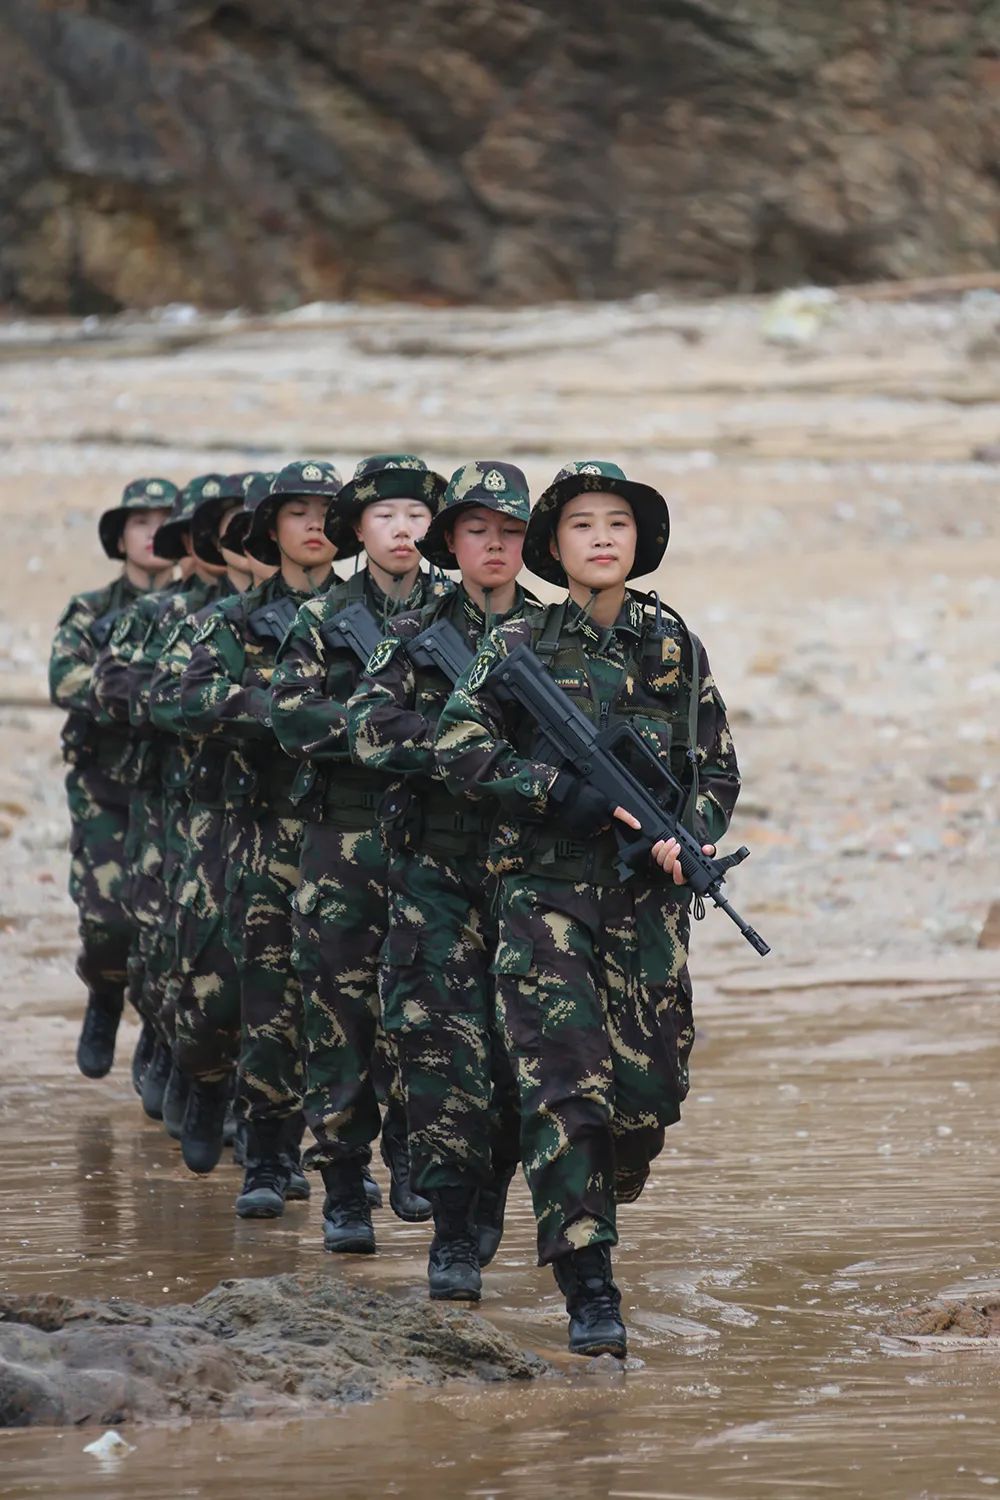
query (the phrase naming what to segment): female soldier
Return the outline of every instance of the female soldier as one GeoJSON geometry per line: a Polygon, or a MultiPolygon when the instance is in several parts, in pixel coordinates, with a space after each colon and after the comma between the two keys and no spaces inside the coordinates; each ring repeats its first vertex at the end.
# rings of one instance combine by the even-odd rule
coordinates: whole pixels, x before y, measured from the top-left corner
{"type": "Polygon", "coordinates": [[[352,607],[377,640],[397,610],[423,605],[429,585],[416,545],[436,510],[447,483],[419,458],[404,454],[363,458],[331,508],[326,525],[340,558],[365,552],[367,566],[300,610],[280,653],[272,684],[271,713],[278,740],[288,753],[306,761],[323,805],[303,840],[299,886],[294,900],[296,936],[293,956],[304,999],[308,1087],[304,1112],[317,1143],[306,1154],[306,1165],[321,1169],[325,1187],[324,1244],[332,1252],[371,1253],[376,1249],[369,1205],[375,1183],[365,1184],[372,1142],[382,1131],[382,1153],[391,1173],[390,1204],[398,1217],[414,1222],[430,1217],[430,1205],[411,1190],[405,1120],[394,1060],[379,1055],[378,957],[387,927],[384,848],[376,810],[388,778],[350,765],[345,709],[366,661],[337,622],[352,607]],[[384,1126],[379,1112],[378,1082],[388,1104],[384,1126]]]}
{"type": "Polygon", "coordinates": [[[521,1151],[537,1220],[539,1263],[551,1263],[570,1315],[569,1346],[574,1353],[624,1355],[627,1341],[609,1254],[617,1240],[616,1204],[637,1199],[687,1089],[687,1058],[693,1038],[687,970],[688,904],[673,840],[654,845],[648,869],[622,884],[616,869],[615,819],[638,829],[627,808],[611,808],[584,778],[556,764],[529,720],[498,698],[489,670],[521,643],[535,651],[559,687],[600,727],[619,717],[628,720],[686,787],[685,820],[707,849],[727,827],[740,783],[731,738],[703,647],[676,616],[666,621],[625,583],[656,569],[666,548],[669,526],[666,501],[651,487],[630,481],[613,463],[586,461],[563,468],[533,510],[522,549],[527,567],[550,582],[569,586],[568,598],[495,629],[440,716],[437,744],[438,765],[450,790],[500,804],[492,864],[503,875],[496,969],[501,1020],[518,1075],[522,1117],[521,1151]]]}
{"type": "Polygon", "coordinates": [[[434,566],[461,571],[461,583],[452,593],[392,622],[391,633],[377,648],[347,708],[352,756],[359,765],[405,778],[382,803],[388,847],[389,928],[380,972],[385,1030],[398,1039],[413,1187],[432,1202],[435,1228],[428,1265],[431,1298],[479,1300],[481,1271],[499,1245],[506,1193],[519,1157],[516,1086],[494,1023],[494,994],[490,970],[496,946],[496,927],[485,864],[489,840],[490,815],[455,802],[434,773],[433,741],[437,718],[456,680],[414,647],[415,660],[407,649],[425,632],[448,622],[470,661],[491,624],[521,616],[528,598],[516,583],[530,499],[522,471],[498,460],[477,460],[456,471],[419,549],[434,566]]]}
{"type": "Polygon", "coordinates": [[[97,721],[93,692],[93,668],[124,611],[140,596],[167,583],[173,564],[154,553],[153,536],[166,519],[179,490],[169,479],[136,479],[126,486],[119,506],[102,513],[97,526],[105,555],[122,563],[119,575],[101,588],[74,596],[60,617],[50,656],[49,681],[51,700],[69,712],[61,735],[71,824],[70,893],[78,909],[81,948],[75,969],[88,990],[88,1002],[77,1049],[77,1066],[85,1076],[99,1079],[110,1071],[124,999],[127,965],[135,925],[124,897],[126,840],[131,793],[129,770],[136,744],[129,728],[97,721]]]}
{"type": "Polygon", "coordinates": [[[301,990],[291,963],[290,899],[296,885],[304,814],[295,789],[296,766],[279,750],[271,725],[269,688],[277,651],[301,603],[330,584],[335,550],[323,530],[327,507],[340,488],[340,477],[329,463],[308,462],[286,465],[256,507],[243,545],[246,552],[280,568],[272,581],[218,603],[193,640],[191,658],[181,677],[181,711],[186,728],[196,736],[213,736],[237,753],[227,757],[225,794],[228,820],[226,935],[241,977],[241,1025],[238,1111],[246,1123],[246,1176],[235,1209],[240,1217],[272,1218],[282,1215],[286,1198],[308,1196],[308,1186],[297,1174],[301,1119],[301,990]]]}

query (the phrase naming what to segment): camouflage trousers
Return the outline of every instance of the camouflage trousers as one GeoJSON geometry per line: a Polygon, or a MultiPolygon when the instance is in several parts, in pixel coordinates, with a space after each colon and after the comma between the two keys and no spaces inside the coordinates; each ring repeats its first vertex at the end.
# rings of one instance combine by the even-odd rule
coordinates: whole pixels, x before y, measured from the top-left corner
{"type": "Polygon", "coordinates": [[[135,927],[126,898],[126,839],[129,811],[129,790],[97,767],[71,767],[65,779],[71,823],[69,893],[77,908],[81,948],[76,966],[78,975],[90,991],[117,1003],[124,995],[129,951],[135,927]]]}
{"type": "Polygon", "coordinates": [[[300,885],[294,901],[295,942],[292,956],[302,987],[305,1020],[307,1088],[303,1111],[317,1143],[307,1151],[304,1164],[314,1169],[349,1156],[366,1163],[371,1159],[371,1143],[383,1128],[378,1101],[387,1103],[385,1130],[405,1138],[405,1111],[395,1050],[382,1027],[379,988],[379,956],[387,933],[386,854],[379,829],[346,830],[326,822],[307,825],[303,842],[300,885]]]}
{"type": "Polygon", "coordinates": [[[454,1184],[484,1185],[518,1161],[520,1124],[516,1081],[497,1025],[493,963],[498,936],[483,860],[466,856],[443,857],[409,851],[391,856],[388,875],[389,931],[382,953],[381,982],[384,1022],[387,1033],[398,1038],[401,1079],[404,1093],[413,1187],[423,1193],[454,1184]]]}
{"type": "Polygon", "coordinates": [[[236,965],[224,939],[223,909],[225,898],[227,812],[192,803],[187,814],[187,847],[174,884],[175,944],[172,975],[167,988],[167,1004],[174,1016],[174,1057],[179,1067],[193,1079],[205,1082],[220,1081],[231,1073],[238,1062],[240,1042],[240,982],[236,965]]]}
{"type": "Polygon", "coordinates": [[[160,879],[166,920],[157,927],[147,959],[146,984],[152,998],[158,1028],[167,1044],[172,1047],[175,1036],[175,1004],[177,972],[177,888],[187,857],[190,805],[186,792],[164,788],[161,796],[163,860],[160,879]]]}
{"type": "Polygon", "coordinates": [[[130,999],[143,1018],[152,1024],[163,1040],[159,1019],[161,996],[158,990],[154,965],[154,951],[169,917],[163,881],[164,843],[163,809],[159,791],[144,788],[131,793],[126,844],[127,867],[127,897],[134,920],[134,934],[128,958],[128,991],[130,999]]]}
{"type": "Polygon", "coordinates": [[[687,897],[664,884],[600,887],[532,876],[503,877],[500,934],[496,963],[499,1005],[505,1036],[517,1073],[522,1111],[522,1157],[536,1217],[539,1264],[593,1243],[617,1243],[616,1204],[640,1196],[652,1160],[662,1148],[665,1127],[677,1121],[687,1085],[687,1059],[694,1037],[686,965],[689,929],[687,897]]]}
{"type": "Polygon", "coordinates": [[[238,1113],[253,1120],[284,1119],[301,1109],[303,1083],[302,1050],[302,990],[292,963],[292,899],[299,883],[299,863],[303,821],[267,812],[252,815],[246,811],[229,815],[225,881],[224,930],[226,944],[236,965],[240,987],[240,1037],[238,1113]]]}

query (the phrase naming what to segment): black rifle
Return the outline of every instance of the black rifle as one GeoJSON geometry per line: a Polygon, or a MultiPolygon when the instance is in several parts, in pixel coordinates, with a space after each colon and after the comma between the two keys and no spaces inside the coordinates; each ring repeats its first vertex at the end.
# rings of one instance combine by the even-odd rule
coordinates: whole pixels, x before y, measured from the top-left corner
{"type": "Polygon", "coordinates": [[[259,638],[275,640],[279,645],[284,639],[296,615],[298,607],[294,599],[285,595],[257,607],[247,616],[247,624],[259,638]]]}
{"type": "Polygon", "coordinates": [[[322,623],[320,634],[325,644],[332,649],[350,648],[362,663],[366,664],[383,637],[383,633],[372,614],[363,602],[356,601],[322,623]]]}
{"type": "Polygon", "coordinates": [[[472,661],[475,653],[470,649],[455,626],[449,620],[441,619],[432,624],[418,635],[405,643],[406,652],[415,666],[437,668],[453,686],[472,661]]]}
{"type": "Polygon", "coordinates": [[[764,940],[731,906],[725,896],[724,873],[750,855],[745,845],[729,856],[716,858],[705,855],[698,840],[683,826],[679,815],[685,796],[683,785],[649,748],[631,724],[621,720],[601,732],[552,679],[536,655],[522,644],[491,668],[485,680],[503,700],[513,700],[527,712],[562,763],[605,796],[609,813],[619,806],[633,814],[641,824],[641,832],[628,831],[615,819],[614,825],[619,844],[617,868],[622,881],[629,879],[649,858],[653,844],[672,837],[680,845],[680,866],[696,899],[708,897],[733,920],[747,941],[762,957],[771,950],[764,940]],[[654,794],[631,768],[622,754],[640,763],[644,774],[657,789],[654,794]],[[661,796],[671,799],[674,810],[669,810],[657,799],[661,796]]]}

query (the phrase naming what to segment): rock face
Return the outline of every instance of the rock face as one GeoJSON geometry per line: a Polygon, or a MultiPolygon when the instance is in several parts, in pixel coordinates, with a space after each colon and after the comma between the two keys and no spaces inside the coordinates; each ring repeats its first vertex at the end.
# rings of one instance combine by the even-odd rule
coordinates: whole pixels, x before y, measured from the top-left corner
{"type": "Polygon", "coordinates": [[[1000,18],[995,5],[973,0],[855,0],[850,6],[797,0],[385,0],[6,0],[0,12],[0,303],[37,312],[92,312],[186,300],[209,306],[281,306],[318,298],[383,296],[503,302],[619,295],[672,285],[695,290],[765,290],[801,280],[829,282],[996,267],[1000,262],[1000,18]]]}
{"type": "Polygon", "coordinates": [[[403,1381],[432,1384],[454,1377],[494,1380],[534,1378],[546,1368],[542,1361],[518,1348],[483,1319],[463,1311],[404,1304],[391,1296],[318,1275],[225,1281],[195,1304],[152,1309],[127,1302],[83,1302],[57,1296],[0,1297],[0,1427],[39,1425],[105,1425],[135,1420],[164,1420],[181,1416],[250,1418],[367,1398],[403,1381]]]}

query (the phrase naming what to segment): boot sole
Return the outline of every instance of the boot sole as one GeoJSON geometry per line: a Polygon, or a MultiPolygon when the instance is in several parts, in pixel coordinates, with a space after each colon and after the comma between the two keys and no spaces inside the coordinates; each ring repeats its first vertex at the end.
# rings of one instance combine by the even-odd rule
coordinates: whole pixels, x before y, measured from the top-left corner
{"type": "Polygon", "coordinates": [[[583,1357],[594,1357],[609,1353],[616,1358],[625,1359],[627,1352],[627,1345],[613,1340],[605,1340],[583,1345],[569,1345],[570,1352],[583,1357]]]}
{"type": "Polygon", "coordinates": [[[421,1223],[430,1221],[434,1213],[432,1206],[428,1201],[426,1211],[416,1212],[402,1212],[390,1191],[390,1208],[394,1215],[401,1221],[407,1223],[421,1223]]]}
{"type": "Polygon", "coordinates": [[[324,1239],[324,1250],[330,1253],[344,1253],[366,1255],[376,1253],[376,1246],[372,1241],[348,1240],[336,1243],[332,1243],[324,1239]]]}
{"type": "Polygon", "coordinates": [[[459,1289],[439,1290],[429,1289],[429,1300],[440,1301],[463,1301],[473,1303],[481,1302],[481,1290],[471,1290],[459,1289]]]}
{"type": "Polygon", "coordinates": [[[79,1058],[77,1058],[77,1067],[81,1075],[89,1079],[96,1080],[106,1077],[111,1071],[113,1066],[113,1057],[106,1067],[101,1067],[100,1070],[86,1067],[82,1064],[79,1058]]]}
{"type": "Polygon", "coordinates": [[[235,1211],[238,1217],[245,1219],[276,1219],[282,1217],[284,1210],[284,1203],[281,1208],[259,1205],[248,1205],[241,1208],[238,1204],[235,1211]]]}

